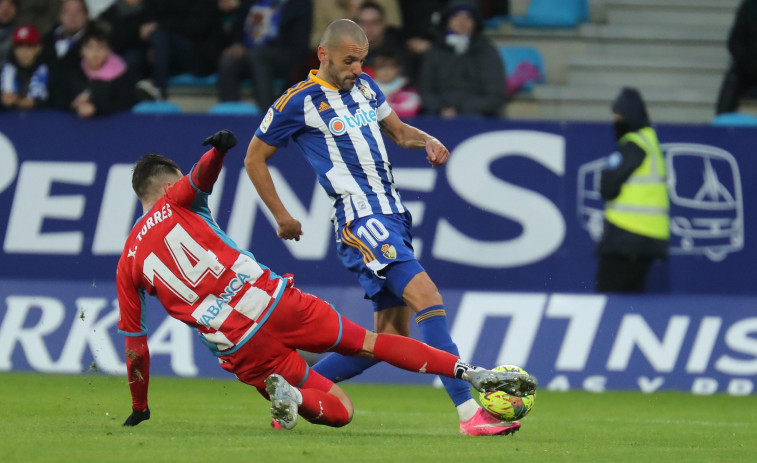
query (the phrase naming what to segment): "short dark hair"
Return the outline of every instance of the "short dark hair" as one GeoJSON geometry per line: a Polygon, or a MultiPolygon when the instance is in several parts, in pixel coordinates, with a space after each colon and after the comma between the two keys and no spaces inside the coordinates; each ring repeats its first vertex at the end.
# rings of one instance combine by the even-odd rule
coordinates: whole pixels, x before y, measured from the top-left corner
{"type": "Polygon", "coordinates": [[[392,64],[399,67],[403,67],[397,54],[391,50],[387,49],[379,49],[375,54],[373,60],[374,68],[383,65],[392,64]]]}
{"type": "Polygon", "coordinates": [[[79,41],[83,45],[87,43],[92,40],[99,42],[105,42],[110,47],[110,29],[108,25],[103,23],[90,22],[87,26],[84,33],[79,41]]]}
{"type": "Polygon", "coordinates": [[[148,153],[135,163],[132,176],[132,185],[133,189],[139,198],[142,199],[150,194],[154,184],[153,179],[161,176],[175,174],[181,174],[181,170],[178,164],[172,160],[158,153],[148,153]]]}

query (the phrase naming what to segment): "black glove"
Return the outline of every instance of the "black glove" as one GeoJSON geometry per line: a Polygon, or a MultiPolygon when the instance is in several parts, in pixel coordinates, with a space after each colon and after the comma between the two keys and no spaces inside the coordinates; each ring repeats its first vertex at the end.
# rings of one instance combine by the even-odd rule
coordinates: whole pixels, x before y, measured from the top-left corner
{"type": "Polygon", "coordinates": [[[123,426],[136,426],[141,422],[150,419],[150,412],[149,407],[143,411],[139,411],[134,409],[132,413],[126,420],[123,424],[123,426]]]}
{"type": "Polygon", "coordinates": [[[213,135],[208,137],[203,141],[202,146],[211,145],[224,154],[226,152],[237,144],[237,139],[233,132],[226,130],[221,130],[213,135]]]}

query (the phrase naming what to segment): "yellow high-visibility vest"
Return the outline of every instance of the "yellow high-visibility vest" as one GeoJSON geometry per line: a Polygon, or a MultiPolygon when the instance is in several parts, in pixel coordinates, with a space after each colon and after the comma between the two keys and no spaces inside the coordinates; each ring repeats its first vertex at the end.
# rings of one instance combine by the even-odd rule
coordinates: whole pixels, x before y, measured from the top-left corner
{"type": "Polygon", "coordinates": [[[605,217],[611,223],[630,232],[654,238],[667,240],[670,236],[669,225],[669,202],[666,178],[666,167],[655,130],[649,127],[645,127],[636,132],[631,132],[621,137],[620,142],[631,142],[639,146],[645,153],[644,161],[631,175],[622,186],[619,196],[605,204],[605,217]]]}

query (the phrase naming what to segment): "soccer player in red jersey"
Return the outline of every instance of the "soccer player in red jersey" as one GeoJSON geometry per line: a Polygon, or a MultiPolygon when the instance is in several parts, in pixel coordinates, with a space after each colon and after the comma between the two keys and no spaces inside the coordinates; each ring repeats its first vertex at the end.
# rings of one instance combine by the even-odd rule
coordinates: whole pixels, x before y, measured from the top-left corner
{"type": "Polygon", "coordinates": [[[327,302],[298,290],[291,275],[279,275],[256,260],[252,253],[240,249],[216,224],[209,211],[207,199],[220,172],[226,152],[237,143],[233,132],[223,130],[207,138],[202,144],[213,146],[185,176],[175,162],[158,154],[147,154],[135,164],[131,183],[142,204],[144,214],[137,222],[128,236],[117,270],[117,288],[120,314],[119,331],[126,336],[126,361],[133,411],[123,425],[132,426],[150,418],[147,395],[149,380],[149,353],[146,336],[144,294],[155,295],[171,316],[196,329],[204,343],[219,360],[222,368],[236,375],[239,380],[256,387],[263,396],[270,399],[274,427],[293,428],[299,415],[313,423],[339,427],[349,423],[353,414],[352,402],[342,389],[310,368],[296,349],[314,352],[331,351],[384,361],[403,369],[466,380],[477,389],[484,391],[501,390],[514,395],[533,394],[536,382],[528,375],[490,371],[468,365],[455,356],[406,337],[369,332],[341,315],[327,302]]]}

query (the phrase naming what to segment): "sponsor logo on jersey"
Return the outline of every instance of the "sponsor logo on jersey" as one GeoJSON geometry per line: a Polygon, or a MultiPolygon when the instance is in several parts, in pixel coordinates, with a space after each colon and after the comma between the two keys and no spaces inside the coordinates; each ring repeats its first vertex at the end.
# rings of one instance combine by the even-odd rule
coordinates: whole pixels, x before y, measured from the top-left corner
{"type": "Polygon", "coordinates": [[[327,102],[323,101],[319,104],[318,111],[319,113],[325,111],[332,108],[331,107],[327,102]]]}
{"type": "Polygon", "coordinates": [[[335,117],[330,120],[328,125],[331,133],[336,136],[343,135],[349,129],[363,127],[377,121],[377,115],[376,111],[372,109],[366,113],[359,109],[352,115],[350,115],[335,117]]]}
{"type": "Polygon", "coordinates": [[[274,115],[273,108],[269,108],[262,122],[261,121],[260,129],[262,133],[266,133],[273,119],[274,115]]]}
{"type": "Polygon", "coordinates": [[[198,323],[211,328],[211,322],[220,314],[224,307],[224,305],[229,303],[243,287],[245,283],[251,279],[251,276],[239,272],[229,283],[222,294],[216,298],[215,302],[206,308],[204,312],[198,314],[194,314],[198,323]]]}
{"type": "Polygon", "coordinates": [[[381,248],[381,250],[385,258],[392,260],[397,258],[397,253],[396,249],[393,245],[387,244],[383,244],[381,248]]]}

